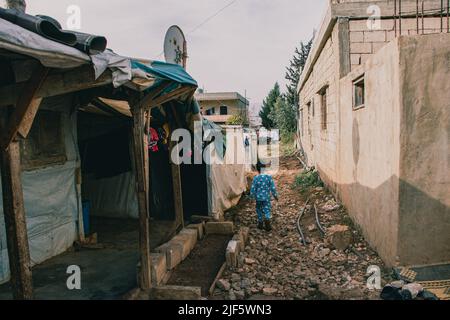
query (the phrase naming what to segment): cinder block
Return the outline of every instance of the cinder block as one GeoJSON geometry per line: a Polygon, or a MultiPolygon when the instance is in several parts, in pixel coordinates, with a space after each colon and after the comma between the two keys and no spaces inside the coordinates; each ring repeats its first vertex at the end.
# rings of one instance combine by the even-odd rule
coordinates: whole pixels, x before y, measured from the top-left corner
{"type": "Polygon", "coordinates": [[[364,42],[364,32],[360,31],[352,31],[354,32],[350,32],[350,41],[353,42],[364,42]]]}
{"type": "Polygon", "coordinates": [[[197,243],[198,236],[198,232],[195,230],[187,228],[185,228],[180,232],[178,236],[183,237],[185,237],[188,241],[190,245],[190,250],[192,251],[196,245],[197,243]]]}
{"type": "Polygon", "coordinates": [[[357,65],[361,64],[361,55],[359,54],[351,54],[350,57],[351,61],[351,65],[357,65]]]}
{"type": "Polygon", "coordinates": [[[238,241],[232,240],[228,243],[228,245],[226,251],[226,261],[227,265],[231,268],[236,268],[238,265],[239,245],[238,241]]]}
{"type": "Polygon", "coordinates": [[[249,235],[250,229],[247,227],[241,227],[240,232],[242,234],[242,238],[243,238],[245,246],[247,244],[249,239],[249,235]]]}
{"type": "Polygon", "coordinates": [[[382,30],[372,30],[374,31],[370,31],[364,32],[364,42],[385,42],[386,40],[386,31],[382,30]]]}
{"type": "Polygon", "coordinates": [[[239,250],[242,251],[245,249],[245,244],[244,240],[242,236],[242,234],[238,233],[234,235],[232,239],[233,240],[237,242],[239,247],[239,250]]]}
{"type": "Polygon", "coordinates": [[[351,53],[355,53],[364,54],[372,53],[372,44],[370,43],[351,43],[350,45],[350,49],[351,53]]]}
{"type": "Polygon", "coordinates": [[[387,44],[387,42],[375,42],[372,44],[373,48],[373,52],[375,53],[377,52],[387,44]]]}
{"type": "Polygon", "coordinates": [[[155,249],[156,253],[165,253],[166,255],[166,264],[167,270],[172,270],[177,266],[180,264],[183,259],[183,246],[177,243],[171,243],[169,242],[155,249]]]}
{"type": "Polygon", "coordinates": [[[233,222],[210,222],[206,223],[205,228],[207,234],[221,234],[230,235],[234,233],[234,226],[233,222]]]}
{"type": "Polygon", "coordinates": [[[157,286],[161,284],[167,272],[166,258],[166,254],[162,253],[152,253],[151,256],[151,274],[152,282],[153,286],[157,286]]]}
{"type": "Polygon", "coordinates": [[[162,286],[160,287],[156,287],[151,290],[151,298],[157,300],[201,300],[201,287],[193,287],[171,286],[162,286]]]}
{"type": "Polygon", "coordinates": [[[182,261],[186,259],[189,255],[191,251],[191,245],[186,237],[181,237],[177,236],[170,240],[169,243],[170,245],[179,246],[181,249],[181,259],[182,261]]]}
{"type": "Polygon", "coordinates": [[[192,224],[186,227],[189,229],[196,230],[197,234],[197,238],[198,240],[202,240],[204,238],[205,232],[204,227],[205,223],[200,223],[196,224],[192,224]]]}

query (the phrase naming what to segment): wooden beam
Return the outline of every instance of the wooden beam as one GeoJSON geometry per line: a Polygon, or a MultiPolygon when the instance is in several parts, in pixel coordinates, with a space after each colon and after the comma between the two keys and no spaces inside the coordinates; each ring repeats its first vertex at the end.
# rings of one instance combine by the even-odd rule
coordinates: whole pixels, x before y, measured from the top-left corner
{"type": "MultiPolygon", "coordinates": [[[[111,71],[107,70],[96,80],[93,67],[89,65],[84,66],[67,71],[54,73],[49,74],[39,90],[38,90],[34,98],[42,98],[60,95],[103,86],[112,83],[112,78],[111,71]]],[[[23,91],[26,84],[22,83],[6,86],[0,88],[0,107],[5,106],[14,105],[23,91]]]]}
{"type": "MultiPolygon", "coordinates": [[[[11,282],[14,299],[19,299],[24,300],[33,298],[32,275],[29,248],[23,194],[21,182],[20,149],[19,142],[15,139],[6,151],[3,147],[0,151],[0,168],[2,180],[3,208],[5,222],[8,252],[11,277],[11,282]]],[[[3,125],[8,120],[5,114],[2,118],[3,125]]]]}
{"type": "Polygon", "coordinates": [[[130,103],[133,116],[133,144],[135,167],[135,175],[137,191],[139,218],[139,235],[140,257],[141,264],[140,287],[143,290],[149,290],[151,287],[151,270],[150,247],[149,208],[147,182],[148,180],[145,176],[146,172],[145,163],[145,152],[148,152],[148,148],[145,147],[144,136],[145,121],[144,116],[144,110],[141,106],[140,101],[135,100],[130,103]]]}
{"type": "MultiPolygon", "coordinates": [[[[181,173],[180,166],[172,162],[172,154],[175,148],[177,148],[177,144],[170,139],[170,148],[169,157],[171,165],[172,180],[174,201],[175,217],[175,222],[178,227],[184,228],[184,216],[183,199],[182,190],[181,173]]],[[[179,126],[174,123],[170,123],[171,136],[173,134],[174,130],[179,126]]],[[[174,118],[178,117],[177,116],[176,111],[172,108],[174,118]]]]}
{"type": "Polygon", "coordinates": [[[187,93],[191,92],[193,89],[192,85],[187,87],[182,87],[173,91],[170,93],[163,96],[161,96],[149,102],[149,107],[154,107],[168,102],[176,99],[187,93]]]}
{"type": "Polygon", "coordinates": [[[6,130],[2,132],[1,139],[1,145],[5,150],[16,137],[18,132],[24,138],[26,138],[30,130],[36,114],[43,98],[36,98],[36,94],[41,87],[48,73],[49,69],[39,64],[35,69],[31,78],[25,85],[21,94],[18,98],[13,113],[9,118],[6,130]]]}
{"type": "Polygon", "coordinates": [[[152,100],[168,87],[171,83],[172,82],[167,81],[154,90],[149,93],[148,95],[143,98],[142,103],[141,103],[143,107],[147,109],[148,108],[152,107],[152,100]]]}

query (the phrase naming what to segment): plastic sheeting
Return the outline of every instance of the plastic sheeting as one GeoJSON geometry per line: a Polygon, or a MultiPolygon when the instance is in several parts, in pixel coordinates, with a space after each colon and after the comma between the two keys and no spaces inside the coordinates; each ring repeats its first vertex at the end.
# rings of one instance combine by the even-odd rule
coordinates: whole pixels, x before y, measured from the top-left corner
{"type": "Polygon", "coordinates": [[[138,209],[134,175],[131,171],[114,177],[103,179],[94,180],[92,179],[85,179],[83,182],[83,186],[86,198],[90,200],[91,204],[91,214],[95,216],[114,218],[131,218],[138,219],[138,209]]]}
{"type": "MultiPolygon", "coordinates": [[[[40,263],[67,250],[77,238],[77,224],[78,210],[75,180],[75,172],[78,160],[78,155],[76,139],[76,114],[69,114],[72,101],[71,96],[46,99],[41,107],[43,109],[57,110],[62,112],[62,122],[65,141],[67,160],[66,164],[22,173],[22,181],[31,259],[33,265],[40,263]]],[[[2,201],[0,197],[0,283],[6,282],[9,278],[9,267],[2,201]]]]}
{"type": "Polygon", "coordinates": [[[45,66],[55,68],[73,68],[90,63],[90,58],[89,56],[74,48],[52,41],[32,32],[22,28],[14,24],[3,19],[0,19],[0,48],[30,56],[36,58],[45,66]]]}
{"type": "MultiPolygon", "coordinates": [[[[210,215],[215,219],[219,220],[223,219],[224,212],[237,205],[242,195],[246,189],[246,164],[245,166],[246,152],[244,142],[244,137],[240,128],[231,133],[236,139],[232,142],[227,136],[227,153],[234,151],[235,159],[233,163],[226,161],[222,164],[217,163],[214,159],[212,164],[207,165],[208,198],[210,215]]],[[[225,161],[227,158],[227,154],[225,154],[225,161]]]]}

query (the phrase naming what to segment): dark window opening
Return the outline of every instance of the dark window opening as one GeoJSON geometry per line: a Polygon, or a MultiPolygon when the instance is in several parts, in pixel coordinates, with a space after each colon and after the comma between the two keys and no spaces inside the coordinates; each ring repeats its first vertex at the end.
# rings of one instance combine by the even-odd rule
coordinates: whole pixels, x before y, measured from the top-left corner
{"type": "Polygon", "coordinates": [[[356,109],[363,108],[365,104],[365,87],[364,76],[362,76],[362,77],[353,82],[354,98],[354,103],[353,108],[356,109]]]}
{"type": "Polygon", "coordinates": [[[327,117],[328,107],[327,103],[328,103],[327,99],[328,93],[328,86],[325,86],[324,88],[319,91],[321,106],[321,126],[322,130],[327,130],[327,117]]]}
{"type": "Polygon", "coordinates": [[[221,106],[220,109],[220,115],[228,115],[228,107],[226,106],[221,106]]]}
{"type": "Polygon", "coordinates": [[[24,170],[30,170],[53,165],[64,164],[67,160],[63,130],[62,117],[60,112],[42,110],[37,113],[27,139],[21,141],[21,165],[24,170]]]}

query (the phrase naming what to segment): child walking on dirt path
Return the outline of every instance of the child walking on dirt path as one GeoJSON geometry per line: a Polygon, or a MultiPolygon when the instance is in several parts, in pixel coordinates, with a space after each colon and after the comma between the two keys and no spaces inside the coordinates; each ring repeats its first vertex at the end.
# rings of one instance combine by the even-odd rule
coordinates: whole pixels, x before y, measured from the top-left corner
{"type": "Polygon", "coordinates": [[[271,195],[278,201],[278,195],[274,181],[271,175],[262,173],[262,169],[264,168],[264,165],[258,162],[257,166],[258,174],[253,180],[251,189],[250,194],[251,197],[256,200],[256,211],[258,219],[258,229],[264,229],[268,232],[272,230],[271,223],[271,195]]]}

